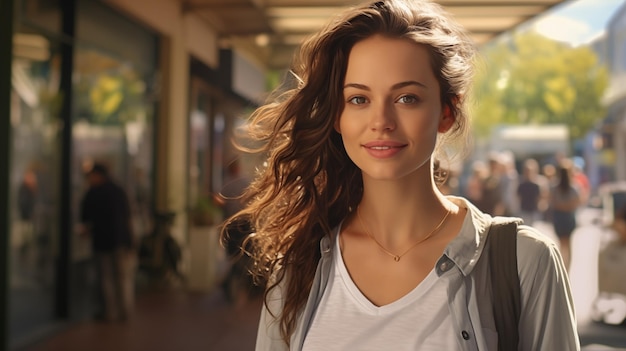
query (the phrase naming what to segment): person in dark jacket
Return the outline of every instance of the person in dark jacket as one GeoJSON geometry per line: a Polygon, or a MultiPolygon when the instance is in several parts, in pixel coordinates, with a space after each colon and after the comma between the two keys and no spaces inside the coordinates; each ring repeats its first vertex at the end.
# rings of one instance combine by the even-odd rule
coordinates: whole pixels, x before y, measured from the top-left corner
{"type": "Polygon", "coordinates": [[[32,256],[35,239],[35,228],[34,223],[38,189],[37,176],[33,170],[27,170],[24,174],[21,182],[18,188],[17,196],[17,200],[19,219],[16,223],[17,230],[16,231],[19,235],[19,254],[22,265],[26,264],[27,258],[32,256]]]}
{"type": "Polygon", "coordinates": [[[541,217],[542,209],[545,208],[545,202],[549,192],[543,187],[539,178],[539,163],[534,159],[530,158],[525,160],[523,168],[522,180],[517,187],[517,198],[518,196],[520,210],[519,215],[523,219],[525,224],[532,225],[541,217]]]}
{"type": "Polygon", "coordinates": [[[107,321],[114,321],[125,320],[132,313],[134,302],[134,277],[136,266],[136,258],[135,247],[131,227],[131,214],[129,200],[124,189],[112,181],[107,168],[103,165],[96,162],[86,174],[89,187],[81,203],[81,234],[91,236],[92,242],[92,249],[95,256],[104,310],[103,318],[107,321]]]}

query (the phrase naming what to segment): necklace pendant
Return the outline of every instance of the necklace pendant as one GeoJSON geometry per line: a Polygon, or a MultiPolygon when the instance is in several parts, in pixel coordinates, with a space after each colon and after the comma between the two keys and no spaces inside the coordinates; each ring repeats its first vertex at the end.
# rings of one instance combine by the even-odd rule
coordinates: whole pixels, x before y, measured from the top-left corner
{"type": "Polygon", "coordinates": [[[400,258],[400,256],[396,255],[395,254],[393,258],[395,262],[399,262],[400,258]]]}

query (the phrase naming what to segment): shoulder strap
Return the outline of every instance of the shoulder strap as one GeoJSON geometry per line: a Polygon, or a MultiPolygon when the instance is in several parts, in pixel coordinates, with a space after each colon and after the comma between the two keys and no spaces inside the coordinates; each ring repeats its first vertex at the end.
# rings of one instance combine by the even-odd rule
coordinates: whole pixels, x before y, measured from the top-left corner
{"type": "Polygon", "coordinates": [[[498,350],[517,350],[519,341],[518,327],[520,316],[521,307],[520,284],[517,266],[517,222],[494,222],[491,226],[487,239],[489,263],[490,267],[493,310],[498,338],[498,350]]]}

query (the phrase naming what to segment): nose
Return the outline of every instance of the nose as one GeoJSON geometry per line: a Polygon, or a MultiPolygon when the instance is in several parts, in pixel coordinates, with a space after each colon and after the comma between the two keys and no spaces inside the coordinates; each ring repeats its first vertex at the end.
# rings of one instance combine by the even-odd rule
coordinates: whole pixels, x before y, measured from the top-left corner
{"type": "Polygon", "coordinates": [[[393,131],[396,127],[396,118],[394,110],[391,104],[385,102],[377,105],[374,105],[371,111],[372,115],[370,119],[370,127],[372,131],[393,131]]]}

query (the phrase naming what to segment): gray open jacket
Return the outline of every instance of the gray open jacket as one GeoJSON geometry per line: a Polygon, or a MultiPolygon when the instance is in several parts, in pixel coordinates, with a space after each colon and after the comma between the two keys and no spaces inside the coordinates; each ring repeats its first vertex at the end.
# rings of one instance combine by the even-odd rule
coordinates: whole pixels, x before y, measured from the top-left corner
{"type": "MultiPolygon", "coordinates": [[[[530,227],[521,225],[518,230],[517,248],[518,270],[521,288],[521,314],[519,326],[520,339],[519,350],[567,351],[580,349],[574,310],[567,273],[557,248],[552,240],[530,227]]],[[[464,198],[448,197],[462,207],[467,207],[468,211],[460,233],[449,244],[435,266],[438,277],[446,280],[450,313],[456,330],[458,350],[471,351],[481,350],[497,351],[497,339],[491,305],[491,292],[488,287],[489,271],[486,256],[481,260],[489,227],[494,218],[481,212],[464,198]]],[[[256,345],[256,351],[301,350],[304,340],[324,291],[333,265],[334,236],[338,234],[336,228],[330,237],[324,237],[321,241],[321,256],[306,306],[300,313],[296,328],[290,339],[290,348],[282,341],[278,317],[282,307],[282,296],[285,292],[285,280],[269,294],[268,304],[275,317],[264,307],[261,316],[256,345]]],[[[415,321],[419,325],[428,321],[415,321]]]]}

